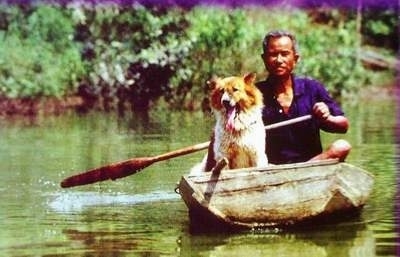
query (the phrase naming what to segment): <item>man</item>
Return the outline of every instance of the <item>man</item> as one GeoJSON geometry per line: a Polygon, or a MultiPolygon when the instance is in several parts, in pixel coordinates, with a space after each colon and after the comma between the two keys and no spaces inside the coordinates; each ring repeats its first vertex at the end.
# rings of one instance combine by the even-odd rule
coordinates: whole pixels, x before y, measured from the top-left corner
{"type": "Polygon", "coordinates": [[[298,52],[296,38],[291,34],[284,31],[272,31],[265,36],[263,43],[263,52],[261,56],[269,75],[266,80],[257,83],[258,88],[262,91],[264,98],[263,120],[266,125],[309,114],[313,115],[313,119],[288,126],[267,131],[266,146],[269,162],[276,164],[290,163],[333,158],[337,158],[343,162],[352,147],[346,140],[336,140],[326,151],[322,151],[320,136],[320,129],[334,133],[346,133],[349,125],[348,121],[340,107],[332,98],[322,84],[315,80],[308,78],[301,78],[294,75],[293,71],[300,57],[298,52]]]}

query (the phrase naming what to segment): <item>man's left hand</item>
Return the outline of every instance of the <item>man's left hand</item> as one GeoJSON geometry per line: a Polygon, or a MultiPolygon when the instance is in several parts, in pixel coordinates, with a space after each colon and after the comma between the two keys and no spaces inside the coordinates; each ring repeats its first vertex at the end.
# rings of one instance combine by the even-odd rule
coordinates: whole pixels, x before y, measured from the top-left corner
{"type": "Polygon", "coordinates": [[[330,115],[330,112],[328,106],[323,102],[317,102],[313,107],[313,112],[314,116],[323,121],[327,120],[330,115]]]}

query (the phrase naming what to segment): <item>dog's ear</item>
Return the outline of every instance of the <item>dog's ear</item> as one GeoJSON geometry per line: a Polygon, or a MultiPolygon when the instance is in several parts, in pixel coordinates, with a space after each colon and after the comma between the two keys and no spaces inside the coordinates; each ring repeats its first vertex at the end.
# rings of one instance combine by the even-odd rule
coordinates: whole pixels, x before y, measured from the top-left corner
{"type": "Polygon", "coordinates": [[[214,76],[208,80],[207,81],[206,83],[209,89],[210,90],[214,90],[217,84],[218,77],[214,76]]]}
{"type": "Polygon", "coordinates": [[[249,73],[245,74],[243,78],[245,83],[248,84],[253,84],[255,81],[256,77],[256,73],[252,72],[253,73],[249,73]]]}

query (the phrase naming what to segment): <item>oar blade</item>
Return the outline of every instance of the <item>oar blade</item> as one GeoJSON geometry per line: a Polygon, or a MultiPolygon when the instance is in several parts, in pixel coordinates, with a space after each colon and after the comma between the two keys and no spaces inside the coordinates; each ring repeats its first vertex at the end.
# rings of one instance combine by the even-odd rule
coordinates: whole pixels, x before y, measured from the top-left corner
{"type": "Polygon", "coordinates": [[[150,165],[154,162],[151,158],[138,158],[126,161],[112,164],[105,166],[97,168],[75,175],[69,177],[65,179],[60,183],[61,187],[66,188],[77,186],[90,184],[111,179],[112,180],[125,177],[133,174],[138,172],[144,168],[150,165]]]}

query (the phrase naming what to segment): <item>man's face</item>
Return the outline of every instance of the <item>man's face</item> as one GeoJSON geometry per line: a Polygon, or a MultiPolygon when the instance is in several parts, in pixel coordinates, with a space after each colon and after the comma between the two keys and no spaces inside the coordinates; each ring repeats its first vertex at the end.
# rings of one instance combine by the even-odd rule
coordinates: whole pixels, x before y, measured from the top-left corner
{"type": "Polygon", "coordinates": [[[270,75],[270,76],[281,77],[286,77],[291,75],[299,58],[298,54],[294,52],[294,48],[292,40],[286,36],[269,38],[268,47],[262,55],[262,58],[265,66],[270,75]]]}

